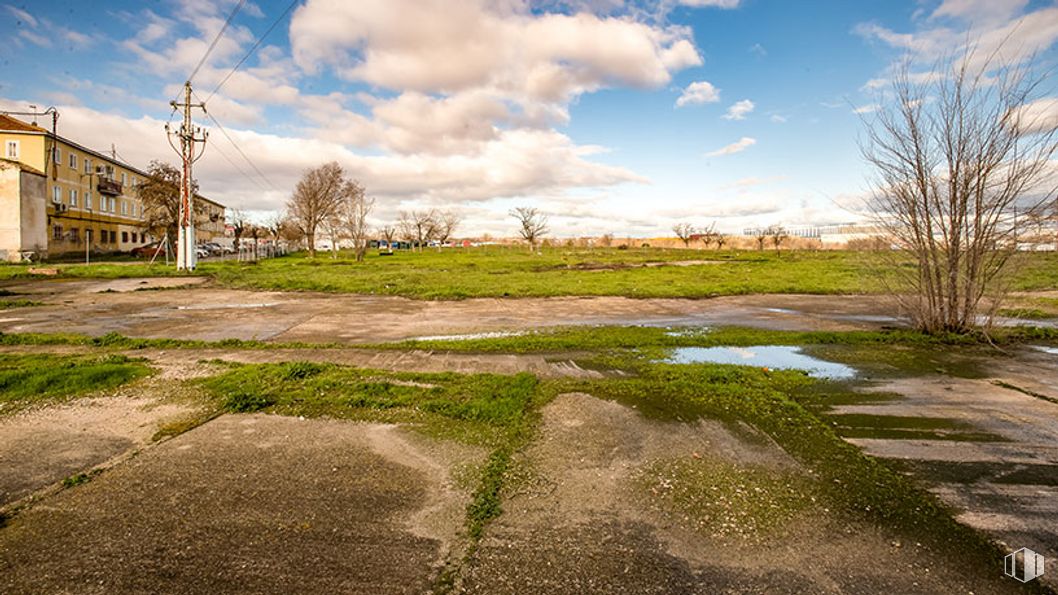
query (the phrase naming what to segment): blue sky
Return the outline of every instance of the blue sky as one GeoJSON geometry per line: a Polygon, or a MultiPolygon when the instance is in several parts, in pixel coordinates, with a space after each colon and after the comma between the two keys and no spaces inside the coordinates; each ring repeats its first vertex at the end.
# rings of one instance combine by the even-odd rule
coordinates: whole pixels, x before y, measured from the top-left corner
{"type": "MultiPolygon", "coordinates": [[[[455,210],[464,216],[463,233],[511,233],[506,211],[517,205],[536,205],[550,215],[555,235],[600,234],[663,236],[675,222],[712,223],[730,231],[761,224],[827,224],[856,219],[855,207],[867,184],[857,147],[862,112],[885,100],[884,82],[894,64],[907,54],[926,65],[945,53],[960,52],[969,38],[986,48],[1009,36],[1015,61],[1034,51],[1048,64],[1058,35],[1058,10],[1053,2],[985,0],[856,1],[700,0],[624,3],[619,1],[427,0],[302,0],[207,105],[238,149],[207,120],[212,140],[197,170],[204,194],[259,215],[281,208],[303,169],[336,159],[376,197],[376,224],[391,221],[401,209],[434,208],[455,210]]],[[[0,31],[9,42],[0,62],[0,108],[56,105],[60,111],[60,133],[103,150],[114,144],[126,159],[143,168],[150,159],[173,159],[161,128],[172,114],[167,105],[220,28],[237,1],[159,0],[148,2],[15,2],[0,4],[0,31]]],[[[288,0],[245,2],[193,82],[203,99],[289,5],[288,0]]]]}

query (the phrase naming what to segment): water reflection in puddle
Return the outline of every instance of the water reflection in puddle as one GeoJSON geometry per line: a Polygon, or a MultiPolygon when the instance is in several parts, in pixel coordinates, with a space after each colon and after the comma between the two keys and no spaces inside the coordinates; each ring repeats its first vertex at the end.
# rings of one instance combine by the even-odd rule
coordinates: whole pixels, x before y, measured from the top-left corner
{"type": "Polygon", "coordinates": [[[678,364],[709,363],[730,364],[763,367],[773,369],[796,369],[805,370],[811,376],[819,378],[846,379],[854,377],[856,373],[854,369],[843,364],[826,361],[804,354],[800,347],[786,346],[753,346],[751,347],[686,347],[673,349],[673,355],[665,362],[678,364]]]}

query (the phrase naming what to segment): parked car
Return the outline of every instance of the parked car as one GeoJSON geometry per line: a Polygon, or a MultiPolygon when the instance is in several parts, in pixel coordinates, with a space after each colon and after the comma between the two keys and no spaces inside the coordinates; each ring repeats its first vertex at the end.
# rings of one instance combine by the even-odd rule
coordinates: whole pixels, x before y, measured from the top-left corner
{"type": "Polygon", "coordinates": [[[137,257],[152,257],[158,249],[160,241],[156,241],[145,245],[134,248],[130,250],[130,254],[137,257]]]}

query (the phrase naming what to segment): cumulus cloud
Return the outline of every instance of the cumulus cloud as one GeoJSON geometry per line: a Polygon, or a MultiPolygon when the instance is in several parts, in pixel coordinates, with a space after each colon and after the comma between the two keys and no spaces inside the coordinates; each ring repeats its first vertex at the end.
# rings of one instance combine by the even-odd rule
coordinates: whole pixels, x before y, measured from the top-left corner
{"type": "Polygon", "coordinates": [[[720,102],[719,90],[715,88],[712,84],[706,81],[700,81],[689,84],[683,91],[675,103],[676,107],[682,107],[688,105],[720,102]]]}
{"type": "Polygon", "coordinates": [[[732,9],[737,8],[740,4],[742,0],[679,0],[679,4],[686,6],[697,7],[708,7],[726,9],[732,9]]]}
{"type": "Polygon", "coordinates": [[[729,120],[744,120],[746,116],[755,109],[755,105],[750,99],[746,99],[737,102],[729,107],[726,114],[722,117],[729,120]]]}
{"type": "Polygon", "coordinates": [[[687,29],[650,25],[627,18],[601,17],[594,14],[533,13],[520,3],[477,0],[454,3],[441,0],[370,0],[352,3],[339,0],[311,0],[296,10],[289,32],[295,63],[307,72],[316,73],[326,66],[348,80],[365,82],[379,87],[433,93],[488,87],[509,95],[556,102],[612,84],[654,88],[668,83],[673,71],[702,63],[687,29]]]}
{"type": "Polygon", "coordinates": [[[756,139],[749,137],[742,137],[740,140],[716,150],[705,154],[706,157],[715,157],[729,155],[741,152],[756,144],[756,139]]]}
{"type": "MultiPolygon", "coordinates": [[[[901,51],[920,63],[928,65],[937,59],[953,56],[957,59],[967,57],[970,70],[981,70],[1003,64],[1019,64],[1054,45],[1058,39],[1058,7],[1052,5],[1025,12],[1029,4],[1026,0],[999,1],[995,0],[945,0],[911,32],[899,32],[875,23],[859,23],[852,31],[868,40],[881,43],[901,51]]],[[[866,83],[869,88],[883,81],[873,80],[866,83]]]]}

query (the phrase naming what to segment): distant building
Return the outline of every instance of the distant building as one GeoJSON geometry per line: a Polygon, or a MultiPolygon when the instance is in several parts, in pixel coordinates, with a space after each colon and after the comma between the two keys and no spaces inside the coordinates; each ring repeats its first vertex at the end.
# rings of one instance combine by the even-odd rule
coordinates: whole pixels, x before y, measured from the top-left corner
{"type": "MultiPolygon", "coordinates": [[[[135,188],[149,174],[117,159],[116,152],[106,155],[32,124],[0,114],[0,258],[10,261],[18,261],[27,256],[42,257],[85,252],[124,252],[153,241],[145,226],[143,205],[135,195],[135,188]]],[[[198,211],[205,211],[207,222],[195,231],[198,239],[206,241],[224,233],[224,206],[196,195],[198,211]]]]}

